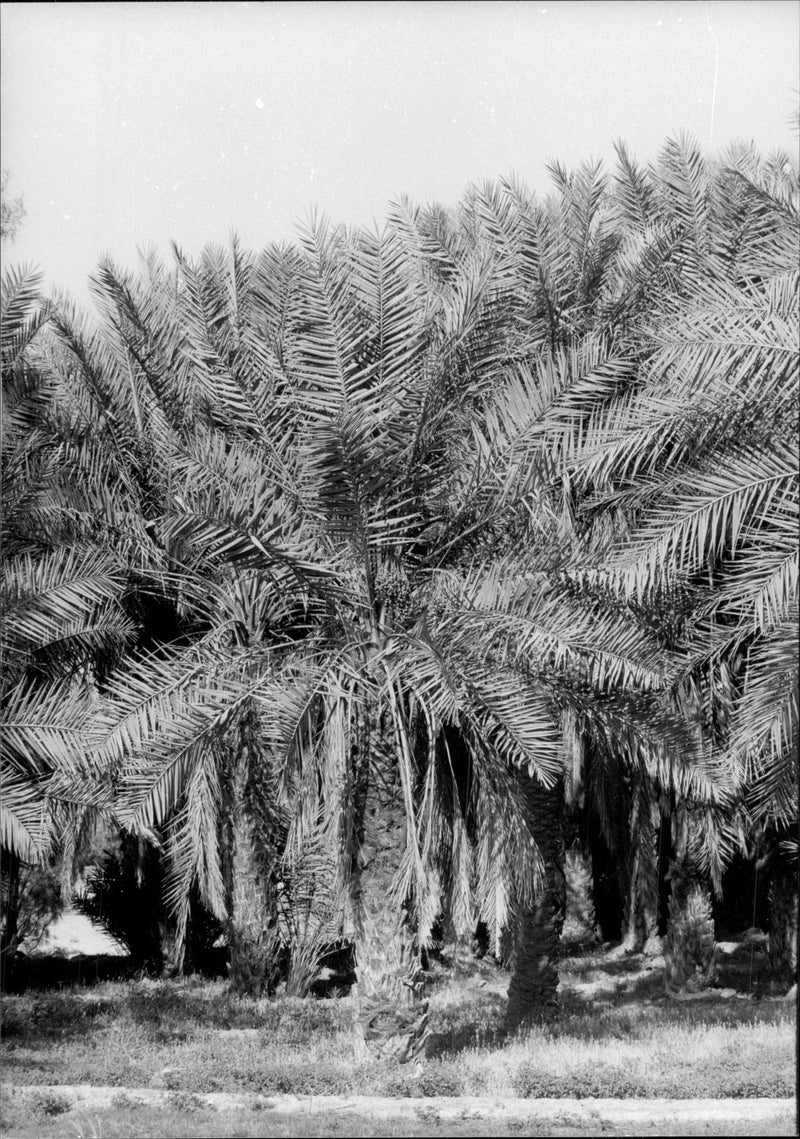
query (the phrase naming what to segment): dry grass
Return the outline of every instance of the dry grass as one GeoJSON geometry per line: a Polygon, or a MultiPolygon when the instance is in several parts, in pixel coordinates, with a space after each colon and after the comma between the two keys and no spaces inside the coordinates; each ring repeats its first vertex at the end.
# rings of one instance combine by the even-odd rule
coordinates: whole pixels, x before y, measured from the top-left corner
{"type": "Polygon", "coordinates": [[[452,1045],[439,1057],[414,1068],[362,1060],[353,1026],[355,1008],[349,999],[325,1002],[290,999],[250,1002],[232,1000],[221,983],[141,982],[102,985],[99,989],[6,998],[3,1050],[5,1077],[16,1083],[95,1084],[169,1088],[182,1091],[249,1091],[267,1094],[500,1095],[603,1097],[656,1096],[682,1098],[794,1094],[794,1015],[780,1003],[733,1000],[684,1005],[623,1004],[597,1011],[574,1005],[557,1025],[500,1046],[485,1041],[502,1016],[502,997],[489,989],[471,995],[450,984],[433,998],[432,1024],[452,1045]]]}

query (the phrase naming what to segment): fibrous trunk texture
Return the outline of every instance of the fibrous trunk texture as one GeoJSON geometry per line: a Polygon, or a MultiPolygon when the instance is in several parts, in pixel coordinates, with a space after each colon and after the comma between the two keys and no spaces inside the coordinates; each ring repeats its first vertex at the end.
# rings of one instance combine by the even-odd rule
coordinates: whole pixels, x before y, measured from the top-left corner
{"type": "Polygon", "coordinates": [[[562,802],[560,786],[547,788],[526,774],[521,773],[534,836],[543,862],[543,876],[532,905],[523,908],[519,915],[516,932],[512,977],[509,988],[504,1030],[510,1032],[554,1018],[558,1010],[557,998],[559,942],[563,926],[566,890],[563,867],[562,802]]]}
{"type": "Polygon", "coordinates": [[[660,943],[658,939],[658,924],[657,903],[649,889],[643,897],[641,879],[633,874],[629,879],[623,915],[622,946],[625,951],[630,953],[651,952],[660,952],[660,943]]]}
{"type": "Polygon", "coordinates": [[[183,972],[185,963],[185,946],[181,944],[175,930],[174,923],[167,920],[159,922],[160,943],[163,961],[162,968],[162,975],[168,978],[173,978],[178,976],[183,972]]]}
{"type": "Polygon", "coordinates": [[[239,995],[260,996],[270,985],[275,953],[274,927],[268,914],[261,871],[255,850],[250,819],[244,817],[235,821],[232,832],[230,899],[227,926],[227,935],[230,957],[230,979],[233,990],[239,995]]]}
{"type": "Polygon", "coordinates": [[[798,901],[798,883],[796,871],[780,865],[771,884],[769,895],[769,957],[771,970],[776,980],[788,982],[796,981],[797,971],[798,901]]]}
{"type": "Polygon", "coordinates": [[[240,995],[259,996],[273,988],[277,978],[277,920],[274,875],[275,866],[274,825],[266,781],[251,769],[249,746],[246,727],[240,735],[240,751],[235,758],[228,785],[228,803],[224,865],[227,908],[226,935],[230,958],[230,981],[234,992],[240,995]]]}
{"type": "Polygon", "coordinates": [[[699,870],[698,863],[703,817],[698,809],[685,808],[675,819],[677,831],[676,854],[669,873],[671,884],[667,933],[664,946],[665,968],[665,987],[668,995],[681,996],[698,993],[710,987],[716,976],[716,945],[710,886],[706,876],[699,870]]]}
{"type": "Polygon", "coordinates": [[[422,999],[421,971],[418,950],[406,907],[393,890],[407,846],[407,821],[399,773],[387,762],[376,758],[377,746],[369,772],[364,773],[363,825],[355,884],[355,900],[359,918],[355,937],[359,1020],[366,1048],[374,1055],[406,1062],[423,1051],[428,1034],[428,1003],[422,999]]]}
{"type": "Polygon", "coordinates": [[[2,860],[2,914],[0,914],[0,988],[5,987],[13,957],[18,945],[18,934],[20,895],[21,865],[19,857],[4,850],[2,860]]]}
{"type": "Polygon", "coordinates": [[[661,953],[661,944],[658,938],[658,908],[659,892],[656,812],[651,802],[648,784],[638,776],[634,781],[630,817],[630,849],[624,866],[623,895],[622,949],[628,953],[648,952],[661,953]]]}
{"type": "Polygon", "coordinates": [[[599,937],[594,900],[593,872],[591,852],[580,845],[575,845],[567,851],[565,859],[566,910],[561,940],[567,945],[591,945],[599,942],[599,937]]]}
{"type": "Polygon", "coordinates": [[[711,986],[716,974],[716,948],[710,891],[707,885],[685,865],[674,863],[671,872],[672,890],[669,905],[669,923],[664,947],[665,969],[665,988],[669,995],[682,996],[701,992],[711,986]]]}

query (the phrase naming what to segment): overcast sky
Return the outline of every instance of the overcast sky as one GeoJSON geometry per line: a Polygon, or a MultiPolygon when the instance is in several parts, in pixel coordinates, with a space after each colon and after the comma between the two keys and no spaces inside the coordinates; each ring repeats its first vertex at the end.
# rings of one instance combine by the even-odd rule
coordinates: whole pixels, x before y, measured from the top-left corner
{"type": "Polygon", "coordinates": [[[209,241],[226,241],[233,227],[249,247],[291,237],[310,206],[348,223],[382,221],[389,201],[405,191],[416,201],[455,204],[469,182],[516,172],[536,189],[547,189],[545,161],[556,157],[568,165],[610,155],[612,140],[622,136],[642,160],[652,158],[668,135],[684,128],[715,152],[734,138],[753,139],[764,150],[799,146],[791,121],[800,83],[800,6],[792,0],[525,2],[317,3],[15,3],[2,5],[2,164],[12,172],[11,195],[23,193],[27,214],[16,242],[4,248],[5,263],[34,262],[47,279],[84,300],[88,276],[104,251],[134,267],[137,245],[154,244],[166,252],[171,237],[192,254],[209,241]]]}

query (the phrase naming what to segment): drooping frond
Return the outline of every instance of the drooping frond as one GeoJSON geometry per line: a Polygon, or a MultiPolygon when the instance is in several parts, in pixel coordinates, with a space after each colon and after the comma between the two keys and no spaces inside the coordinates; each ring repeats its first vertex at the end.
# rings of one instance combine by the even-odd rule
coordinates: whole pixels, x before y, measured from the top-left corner
{"type": "Polygon", "coordinates": [[[510,558],[484,571],[473,586],[467,581],[465,592],[470,604],[460,620],[464,633],[459,629],[455,636],[477,636],[486,649],[501,649],[507,658],[523,661],[528,667],[558,670],[568,668],[584,674],[588,682],[600,689],[609,686],[659,687],[666,678],[667,655],[659,650],[651,635],[635,619],[589,595],[583,600],[567,588],[556,586],[543,575],[527,572],[510,558]]]}
{"type": "Polygon", "coordinates": [[[663,579],[665,574],[687,575],[725,555],[734,558],[743,537],[742,526],[746,519],[755,530],[766,524],[772,511],[783,513],[788,507],[787,499],[797,494],[797,457],[793,447],[776,442],[772,447],[749,451],[743,448],[738,456],[729,456],[724,470],[714,469],[711,464],[683,477],[681,491],[664,496],[617,562],[609,567],[627,591],[640,595],[663,579]]]}
{"type": "Polygon", "coordinates": [[[94,619],[101,609],[106,608],[106,628],[120,636],[131,632],[131,625],[120,615],[115,622],[106,603],[118,600],[125,585],[125,576],[116,559],[105,552],[89,548],[60,548],[35,558],[30,554],[22,554],[5,562],[3,569],[3,637],[6,643],[5,652],[28,653],[69,636],[78,634],[94,619]]]}
{"type": "Polygon", "coordinates": [[[27,266],[5,267],[0,294],[0,344],[4,380],[8,369],[18,362],[49,317],[49,306],[41,300],[40,292],[42,277],[40,272],[27,266]]]}
{"type": "Polygon", "coordinates": [[[53,836],[46,808],[45,781],[27,777],[20,772],[4,765],[2,776],[2,800],[0,804],[0,845],[6,850],[27,862],[36,862],[42,859],[49,853],[53,836]]]}

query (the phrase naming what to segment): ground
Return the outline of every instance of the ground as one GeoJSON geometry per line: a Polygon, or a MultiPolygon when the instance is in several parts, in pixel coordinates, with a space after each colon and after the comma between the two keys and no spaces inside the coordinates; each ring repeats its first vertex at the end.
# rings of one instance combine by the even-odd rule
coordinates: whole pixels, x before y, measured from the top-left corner
{"type": "MultiPolygon", "coordinates": [[[[756,932],[721,945],[719,987],[703,999],[681,1002],[664,997],[661,957],[625,956],[610,946],[564,958],[560,971],[561,1017],[558,1024],[506,1042],[497,1038],[509,976],[487,958],[456,974],[444,959],[433,977],[431,1007],[435,1054],[413,1065],[373,1061],[356,1037],[354,999],[302,1000],[284,997],[249,1002],[232,997],[223,980],[162,981],[144,978],[8,995],[4,998],[2,1132],[7,1138],[172,1136],[397,1135],[795,1134],[795,1003],[768,980],[763,935],[756,932]]],[[[48,949],[69,953],[79,942],[82,919],[70,914],[51,934],[48,949]]]]}

